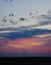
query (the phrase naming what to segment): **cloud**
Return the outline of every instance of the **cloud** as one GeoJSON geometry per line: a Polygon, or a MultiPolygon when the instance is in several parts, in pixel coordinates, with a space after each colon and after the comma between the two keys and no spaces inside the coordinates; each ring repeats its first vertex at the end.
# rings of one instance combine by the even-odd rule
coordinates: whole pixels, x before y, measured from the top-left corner
{"type": "Polygon", "coordinates": [[[29,14],[31,17],[32,18],[36,18],[38,15],[39,11],[35,11],[34,13],[30,12],[29,14]]]}
{"type": "Polygon", "coordinates": [[[12,14],[9,14],[9,18],[10,17],[14,16],[13,12],[12,14]]]}
{"type": "MultiPolygon", "coordinates": [[[[13,2],[13,0],[10,0],[10,3],[11,2],[13,2]]],[[[9,1],[9,0],[4,0],[7,2],[9,1]]]]}
{"type": "Polygon", "coordinates": [[[39,13],[39,11],[35,11],[34,13],[30,12],[29,15],[33,15],[39,13]]]}
{"type": "Polygon", "coordinates": [[[37,13],[39,13],[39,11],[34,12],[37,13]]]}
{"type": "Polygon", "coordinates": [[[4,16],[4,19],[3,17],[2,21],[3,23],[4,22],[3,24],[2,22],[1,24],[3,27],[4,25],[4,24],[5,22],[6,25],[6,21],[8,25],[9,21],[11,23],[14,25],[18,24],[17,23],[16,21],[15,23],[13,16],[14,16],[13,12],[12,14],[9,14],[9,16],[4,16]]]}
{"type": "Polygon", "coordinates": [[[51,15],[51,9],[46,13],[49,15],[51,15]]]}
{"type": "Polygon", "coordinates": [[[44,18],[49,20],[50,18],[51,20],[51,10],[50,10],[45,14],[47,15],[44,14],[43,16],[44,18]]]}
{"type": "Polygon", "coordinates": [[[11,19],[10,22],[14,24],[14,23],[11,19]]]}
{"type": "Polygon", "coordinates": [[[27,19],[22,17],[18,19],[20,20],[18,21],[25,21],[27,19]]]}
{"type": "Polygon", "coordinates": [[[4,17],[2,21],[5,22],[7,22],[7,17],[4,17]]]}
{"type": "Polygon", "coordinates": [[[24,38],[28,38],[37,37],[37,35],[40,35],[48,33],[49,35],[51,32],[51,30],[38,29],[33,29],[29,30],[25,29],[26,30],[22,29],[19,29],[15,28],[17,29],[12,29],[11,27],[10,31],[7,27],[7,29],[4,30],[6,31],[1,31],[0,34],[0,36],[2,36],[9,39],[17,39],[24,38]],[[8,34],[5,34],[6,33],[8,34]]]}
{"type": "Polygon", "coordinates": [[[34,15],[31,13],[29,13],[29,15],[34,15]]]}
{"type": "Polygon", "coordinates": [[[47,15],[43,14],[41,16],[42,18],[50,20],[51,19],[51,15],[47,15]]]}
{"type": "Polygon", "coordinates": [[[21,29],[22,28],[17,28],[11,27],[9,28],[0,28],[0,31],[17,31],[21,29]]]}
{"type": "Polygon", "coordinates": [[[43,21],[39,22],[39,25],[37,26],[41,26],[51,24],[51,21],[43,21]]]}
{"type": "Polygon", "coordinates": [[[12,2],[14,0],[9,0],[12,2]]]}
{"type": "Polygon", "coordinates": [[[51,25],[51,10],[50,10],[45,14],[43,14],[39,15],[39,11],[35,11],[35,13],[31,13],[30,11],[29,15],[31,16],[31,19],[32,17],[34,21],[34,19],[37,20],[37,22],[35,21],[36,24],[32,25],[33,27],[46,26],[47,24],[47,27],[50,23],[51,25]]]}
{"type": "MultiPolygon", "coordinates": [[[[6,24],[8,24],[9,23],[10,24],[10,23],[14,25],[16,25],[16,24],[19,26],[21,24],[21,26],[28,26],[28,27],[37,27],[37,28],[41,26],[42,28],[46,28],[42,26],[46,26],[46,25],[48,26],[49,24],[51,24],[51,15],[49,13],[51,13],[49,11],[46,14],[37,15],[37,14],[39,14],[39,11],[35,11],[36,14],[30,12],[29,14],[31,15],[30,17],[33,17],[34,19],[29,18],[28,20],[27,18],[23,17],[18,18],[18,22],[15,20],[15,18],[14,18],[14,13],[9,14],[8,18],[6,17],[4,17],[2,21],[5,23],[5,22],[7,22],[6,24]],[[22,22],[22,23],[19,23],[19,22],[22,22]],[[37,15],[36,17],[35,15],[37,15]],[[49,13],[48,13],[49,12],[49,13]],[[8,22],[7,21],[8,21],[8,22]]],[[[12,26],[12,27],[14,27],[12,26]]]]}
{"type": "Polygon", "coordinates": [[[16,25],[18,23],[12,20],[10,20],[10,23],[13,23],[11,24],[16,25]]]}
{"type": "Polygon", "coordinates": [[[51,10],[49,11],[45,14],[43,14],[37,17],[36,18],[40,20],[38,23],[39,24],[34,26],[42,26],[46,25],[51,24],[51,10]]]}

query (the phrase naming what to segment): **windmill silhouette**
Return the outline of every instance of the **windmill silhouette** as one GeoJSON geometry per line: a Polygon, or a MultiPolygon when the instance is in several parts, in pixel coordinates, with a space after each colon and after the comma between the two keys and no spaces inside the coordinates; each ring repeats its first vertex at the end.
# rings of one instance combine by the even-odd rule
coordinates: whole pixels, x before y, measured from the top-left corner
{"type": "Polygon", "coordinates": [[[48,49],[48,58],[49,56],[49,47],[48,49]]]}
{"type": "Polygon", "coordinates": [[[23,55],[25,55],[25,48],[23,51],[23,55]]]}

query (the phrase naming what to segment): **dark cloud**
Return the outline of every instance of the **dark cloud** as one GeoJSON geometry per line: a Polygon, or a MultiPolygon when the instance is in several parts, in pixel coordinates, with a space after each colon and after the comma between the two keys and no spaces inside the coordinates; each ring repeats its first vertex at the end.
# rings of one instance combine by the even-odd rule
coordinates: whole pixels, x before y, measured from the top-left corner
{"type": "Polygon", "coordinates": [[[51,19],[51,15],[47,15],[43,14],[39,17],[45,18],[43,19],[49,19],[47,20],[51,19]]]}
{"type": "Polygon", "coordinates": [[[34,12],[37,13],[39,13],[39,11],[34,12]]]}
{"type": "Polygon", "coordinates": [[[9,14],[9,18],[10,17],[14,16],[13,12],[12,14],[9,14]]]}
{"type": "MultiPolygon", "coordinates": [[[[17,32],[12,32],[5,34],[0,34],[7,39],[11,40],[16,39],[25,38],[29,38],[36,37],[38,35],[45,34],[47,32],[49,35],[51,32],[51,30],[38,29],[33,29],[29,30],[25,29],[27,30],[22,30],[20,31],[16,29],[18,28],[14,29],[17,30],[17,32]]],[[[9,29],[12,30],[13,30],[13,29],[9,29]]]]}
{"type": "Polygon", "coordinates": [[[39,22],[39,26],[51,24],[51,21],[41,21],[43,22],[39,22]]]}
{"type": "Polygon", "coordinates": [[[44,14],[41,15],[43,18],[47,16],[44,14]]]}
{"type": "Polygon", "coordinates": [[[39,11],[35,11],[35,13],[30,12],[29,15],[33,15],[39,13],[39,11]]]}
{"type": "Polygon", "coordinates": [[[19,21],[25,21],[27,19],[25,18],[21,18],[23,17],[19,18],[19,21]]]}
{"type": "Polygon", "coordinates": [[[41,22],[40,20],[38,24],[39,25],[35,25],[35,27],[38,26],[41,26],[51,24],[51,10],[50,10],[45,14],[43,14],[37,17],[37,18],[41,19],[42,18],[41,22]]]}
{"type": "Polygon", "coordinates": [[[29,15],[34,15],[31,13],[29,13],[29,15]]]}
{"type": "Polygon", "coordinates": [[[12,2],[14,0],[9,0],[12,2]]]}
{"type": "Polygon", "coordinates": [[[15,31],[19,29],[17,28],[13,28],[15,27],[11,28],[0,28],[0,31],[15,31]]]}
{"type": "Polygon", "coordinates": [[[50,20],[51,18],[51,16],[47,16],[46,19],[50,20]]]}
{"type": "Polygon", "coordinates": [[[15,23],[11,20],[10,21],[11,23],[15,23]]]}
{"type": "Polygon", "coordinates": [[[13,16],[14,16],[13,12],[12,15],[13,16]]]}
{"type": "Polygon", "coordinates": [[[31,17],[32,18],[36,17],[32,14],[34,13],[29,13],[29,14],[31,17]]]}
{"type": "MultiPolygon", "coordinates": [[[[7,3],[9,0],[5,0],[7,3]]],[[[10,0],[12,2],[14,0],[10,0]]]]}
{"type": "Polygon", "coordinates": [[[14,26],[15,25],[18,23],[13,21],[13,20],[10,20],[10,24],[11,22],[14,26]]]}
{"type": "Polygon", "coordinates": [[[40,11],[35,11],[34,13],[30,12],[29,14],[31,17],[32,18],[36,18],[39,12],[40,11]]]}
{"type": "Polygon", "coordinates": [[[8,18],[14,16],[13,12],[12,14],[9,14],[9,17],[5,16],[2,20],[2,22],[5,22],[2,24],[4,27],[4,23],[8,21],[13,24],[16,25],[18,23],[16,22],[12,19],[8,18]]]}
{"type": "Polygon", "coordinates": [[[7,22],[7,18],[5,16],[2,21],[5,22],[7,22]]]}
{"type": "Polygon", "coordinates": [[[50,20],[51,18],[51,10],[50,10],[45,14],[47,15],[43,14],[41,16],[42,18],[50,20]]]}
{"type": "Polygon", "coordinates": [[[14,24],[14,21],[12,20],[9,21],[14,24]]]}

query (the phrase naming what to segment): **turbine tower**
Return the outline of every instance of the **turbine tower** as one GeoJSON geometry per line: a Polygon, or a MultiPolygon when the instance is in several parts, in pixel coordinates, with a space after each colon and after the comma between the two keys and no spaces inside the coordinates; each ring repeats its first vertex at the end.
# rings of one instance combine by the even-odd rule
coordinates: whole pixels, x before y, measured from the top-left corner
{"type": "Polygon", "coordinates": [[[48,57],[49,55],[49,48],[48,50],[48,57]]]}

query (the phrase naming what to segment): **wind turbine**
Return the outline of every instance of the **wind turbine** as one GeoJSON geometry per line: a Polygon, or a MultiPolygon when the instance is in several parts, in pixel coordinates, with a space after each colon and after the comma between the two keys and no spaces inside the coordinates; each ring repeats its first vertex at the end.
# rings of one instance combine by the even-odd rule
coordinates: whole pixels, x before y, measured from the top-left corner
{"type": "Polygon", "coordinates": [[[48,50],[48,57],[49,55],[49,48],[48,50]]]}
{"type": "Polygon", "coordinates": [[[49,47],[48,49],[48,58],[49,56],[49,47]]]}

